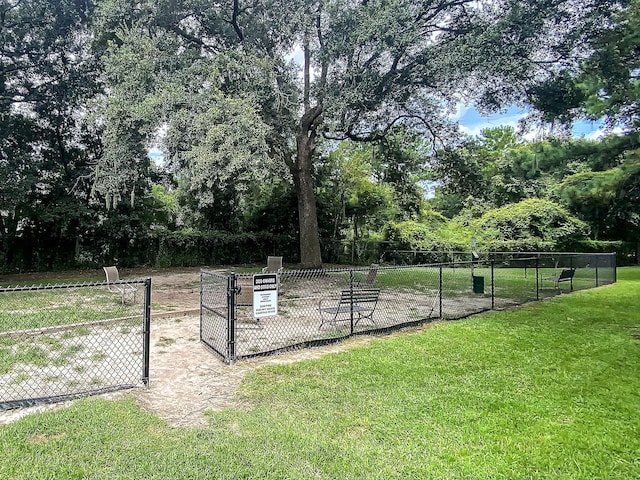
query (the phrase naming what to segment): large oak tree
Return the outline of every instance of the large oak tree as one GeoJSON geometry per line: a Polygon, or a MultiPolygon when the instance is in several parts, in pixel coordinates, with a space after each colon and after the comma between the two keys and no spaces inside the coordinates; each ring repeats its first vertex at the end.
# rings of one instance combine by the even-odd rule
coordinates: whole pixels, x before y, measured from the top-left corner
{"type": "MultiPolygon", "coordinates": [[[[258,114],[256,121],[271,128],[263,134],[272,158],[279,158],[287,164],[297,193],[302,267],[318,267],[322,263],[314,186],[314,165],[320,136],[335,140],[376,141],[399,125],[420,129],[434,141],[445,141],[451,130],[446,118],[456,102],[474,103],[487,110],[526,98],[527,88],[567,65],[575,63],[584,23],[593,21],[595,13],[606,16],[615,3],[596,0],[497,0],[482,2],[472,0],[231,0],[227,2],[145,0],[106,0],[98,26],[99,38],[108,39],[111,32],[120,29],[120,36],[134,30],[160,40],[158,52],[164,52],[167,59],[154,76],[170,77],[161,90],[185,77],[180,73],[190,71],[188,82],[198,95],[205,89],[228,98],[248,100],[246,114],[258,114]],[[198,76],[193,76],[194,65],[203,66],[198,76]],[[292,61],[297,51],[301,58],[292,61]]],[[[154,109],[151,117],[170,124],[174,115],[188,107],[189,103],[169,102],[173,107],[154,109]]],[[[134,67],[111,77],[113,90],[136,81],[138,75],[134,67]]],[[[109,60],[116,63],[122,38],[113,38],[109,60]]],[[[247,156],[238,160],[231,151],[226,154],[230,164],[236,161],[252,162],[247,156]]],[[[144,98],[147,86],[143,81],[138,92],[144,98]]],[[[247,138],[248,132],[237,132],[238,138],[247,138]]]]}

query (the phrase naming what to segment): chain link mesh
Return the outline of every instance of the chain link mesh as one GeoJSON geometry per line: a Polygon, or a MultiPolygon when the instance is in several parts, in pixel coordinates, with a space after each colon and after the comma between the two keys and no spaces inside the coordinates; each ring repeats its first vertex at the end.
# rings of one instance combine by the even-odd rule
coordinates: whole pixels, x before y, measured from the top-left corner
{"type": "Polygon", "coordinates": [[[230,361],[289,349],[325,344],[356,334],[382,332],[428,322],[434,319],[458,319],[487,310],[506,308],[569,291],[590,288],[614,282],[616,267],[615,254],[589,254],[516,256],[457,263],[382,267],[375,265],[361,268],[284,271],[278,277],[277,316],[256,319],[254,315],[253,274],[222,275],[209,272],[202,272],[201,315],[202,340],[224,359],[230,361]],[[554,281],[564,269],[575,269],[570,281],[554,281]]]}
{"type": "Polygon", "coordinates": [[[229,314],[228,301],[229,279],[228,275],[222,275],[211,272],[201,271],[201,315],[200,340],[223,358],[227,358],[231,356],[229,349],[229,314]]]}
{"type": "Polygon", "coordinates": [[[553,296],[559,292],[575,291],[593,288],[615,282],[616,278],[616,254],[582,253],[557,253],[539,258],[540,296],[545,297],[553,296]],[[570,280],[555,281],[565,270],[574,270],[573,276],[570,280]]]}
{"type": "Polygon", "coordinates": [[[9,409],[36,403],[45,403],[68,398],[135,386],[146,382],[144,359],[145,341],[146,300],[150,297],[150,280],[127,282],[0,288],[0,409],[9,409]]]}

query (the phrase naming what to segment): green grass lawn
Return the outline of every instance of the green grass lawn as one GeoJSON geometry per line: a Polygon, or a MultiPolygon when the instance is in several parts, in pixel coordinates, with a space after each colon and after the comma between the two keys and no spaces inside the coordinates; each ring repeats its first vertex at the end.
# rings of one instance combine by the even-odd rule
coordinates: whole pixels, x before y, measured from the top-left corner
{"type": "MultiPolygon", "coordinates": [[[[442,289],[444,298],[468,297],[472,287],[472,275],[484,277],[484,290],[486,295],[490,295],[492,278],[496,297],[531,300],[536,298],[536,288],[540,288],[540,296],[544,297],[557,292],[553,282],[545,279],[556,276],[560,273],[561,269],[549,268],[540,268],[538,272],[538,285],[536,281],[536,268],[529,265],[525,270],[524,263],[506,266],[497,261],[492,273],[490,266],[483,264],[472,269],[467,264],[459,265],[454,268],[446,267],[442,268],[442,289]]],[[[380,269],[376,277],[374,286],[397,290],[398,288],[435,290],[439,288],[440,268],[433,266],[380,269]]],[[[573,279],[573,290],[589,289],[596,287],[596,270],[592,268],[578,268],[573,279]]],[[[610,283],[613,269],[601,268],[598,284],[610,283]]],[[[367,271],[358,271],[355,275],[356,280],[364,279],[367,271]]],[[[348,272],[340,272],[332,275],[344,277],[344,282],[348,284],[348,272]]],[[[571,288],[569,282],[561,283],[561,289],[568,292],[571,288]]]]}
{"type": "Polygon", "coordinates": [[[114,402],[91,399],[76,402],[71,408],[33,416],[0,428],[0,479],[150,479],[315,478],[338,479],[627,479],[640,477],[640,268],[619,269],[619,284],[558,297],[508,311],[492,312],[457,322],[441,323],[416,333],[376,339],[370,346],[291,365],[272,366],[257,371],[245,380],[239,395],[252,408],[211,413],[208,429],[175,429],[137,408],[132,400],[114,402]]]}
{"type": "Polygon", "coordinates": [[[122,303],[122,296],[117,292],[111,292],[102,287],[80,287],[78,288],[7,292],[0,293],[0,333],[10,331],[34,329],[119,318],[137,315],[142,315],[142,304],[122,303]]]}

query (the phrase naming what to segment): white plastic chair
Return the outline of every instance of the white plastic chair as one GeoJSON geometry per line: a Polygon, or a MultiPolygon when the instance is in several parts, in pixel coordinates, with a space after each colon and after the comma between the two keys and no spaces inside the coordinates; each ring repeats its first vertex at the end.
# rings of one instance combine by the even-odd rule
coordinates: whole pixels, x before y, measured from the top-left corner
{"type": "Polygon", "coordinates": [[[284,257],[278,256],[268,256],[267,262],[267,266],[262,269],[262,273],[281,273],[283,269],[283,263],[282,258],[284,257]]]}
{"type": "Polygon", "coordinates": [[[106,275],[106,281],[110,292],[117,293],[122,295],[122,303],[124,306],[126,297],[132,297],[134,304],[136,301],[136,297],[137,289],[132,285],[125,283],[118,283],[121,282],[118,271],[116,266],[110,266],[106,267],[103,267],[106,275]]]}

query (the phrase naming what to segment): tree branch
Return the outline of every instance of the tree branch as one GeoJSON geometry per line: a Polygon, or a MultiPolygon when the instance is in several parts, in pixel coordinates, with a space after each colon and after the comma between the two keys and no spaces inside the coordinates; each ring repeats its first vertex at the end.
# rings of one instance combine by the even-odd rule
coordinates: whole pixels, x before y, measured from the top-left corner
{"type": "MultiPolygon", "coordinates": [[[[316,33],[320,50],[321,52],[324,48],[324,38],[322,33],[321,24],[321,19],[323,11],[323,2],[324,1],[320,0],[318,4],[318,9],[316,19],[316,33]]],[[[328,65],[326,60],[322,61],[320,76],[319,81],[319,85],[321,86],[320,91],[324,90],[326,84],[328,72],[328,65]]]]}
{"type": "Polygon", "coordinates": [[[316,129],[318,125],[318,121],[321,116],[323,111],[323,107],[319,104],[306,111],[300,120],[299,125],[301,131],[311,131],[316,129]]]}
{"type": "Polygon", "coordinates": [[[233,10],[231,22],[230,22],[240,41],[244,41],[244,36],[237,22],[240,11],[239,4],[239,0],[233,0],[233,10]]]}
{"type": "Polygon", "coordinates": [[[305,113],[309,111],[310,107],[310,64],[311,60],[308,36],[305,34],[303,49],[304,54],[303,77],[304,84],[303,87],[303,104],[305,113]]]}
{"type": "Polygon", "coordinates": [[[201,39],[189,33],[181,28],[176,24],[167,25],[167,30],[171,31],[186,40],[192,43],[209,50],[216,51],[212,46],[206,43],[201,39]]]}
{"type": "Polygon", "coordinates": [[[414,114],[403,114],[398,116],[386,125],[386,127],[380,130],[364,133],[356,133],[350,128],[344,131],[344,135],[338,136],[333,136],[325,132],[323,133],[323,137],[329,140],[334,140],[341,141],[346,139],[360,143],[369,143],[383,140],[396,125],[403,119],[416,119],[420,121],[429,132],[434,142],[439,138],[429,122],[422,116],[414,114]]]}

